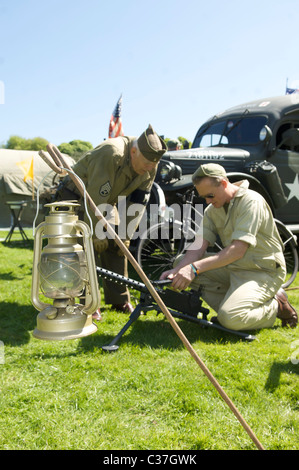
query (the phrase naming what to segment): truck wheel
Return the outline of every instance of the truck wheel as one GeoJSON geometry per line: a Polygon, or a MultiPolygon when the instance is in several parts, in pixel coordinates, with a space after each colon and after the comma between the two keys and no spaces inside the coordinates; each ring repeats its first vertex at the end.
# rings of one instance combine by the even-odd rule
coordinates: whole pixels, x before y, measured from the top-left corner
{"type": "Polygon", "coordinates": [[[186,250],[188,246],[193,242],[194,233],[189,227],[188,240],[184,237],[182,223],[179,221],[170,222],[162,222],[152,226],[147,229],[140,239],[137,249],[136,257],[138,262],[148,277],[152,280],[158,280],[160,276],[165,270],[172,269],[175,259],[186,250]]]}
{"type": "Polygon", "coordinates": [[[276,219],[275,218],[275,222],[281,238],[284,245],[284,254],[287,270],[286,279],[282,287],[286,288],[286,287],[290,286],[296,277],[298,271],[298,267],[299,263],[298,258],[297,244],[296,237],[292,233],[283,223],[276,219]]]}

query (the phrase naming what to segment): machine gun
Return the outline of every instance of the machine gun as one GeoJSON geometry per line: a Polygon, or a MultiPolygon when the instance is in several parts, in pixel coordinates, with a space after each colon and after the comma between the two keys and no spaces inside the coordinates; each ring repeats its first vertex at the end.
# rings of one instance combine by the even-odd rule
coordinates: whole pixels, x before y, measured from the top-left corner
{"type": "MultiPolygon", "coordinates": [[[[229,333],[236,335],[248,341],[253,341],[256,337],[247,333],[228,329],[222,326],[218,323],[207,320],[209,310],[202,306],[202,300],[200,297],[200,291],[191,290],[178,292],[165,287],[171,284],[171,280],[164,280],[160,281],[152,281],[152,284],[159,294],[162,300],[169,310],[173,317],[196,323],[205,328],[210,327],[229,333]],[[203,318],[197,318],[200,313],[203,318]]],[[[104,351],[115,351],[120,347],[116,344],[130,326],[137,320],[142,313],[154,310],[161,314],[161,310],[144,283],[126,277],[103,268],[97,267],[96,269],[99,276],[103,278],[116,283],[123,284],[130,288],[140,291],[140,296],[139,303],[131,314],[128,321],[121,330],[108,345],[101,346],[104,351]]]]}

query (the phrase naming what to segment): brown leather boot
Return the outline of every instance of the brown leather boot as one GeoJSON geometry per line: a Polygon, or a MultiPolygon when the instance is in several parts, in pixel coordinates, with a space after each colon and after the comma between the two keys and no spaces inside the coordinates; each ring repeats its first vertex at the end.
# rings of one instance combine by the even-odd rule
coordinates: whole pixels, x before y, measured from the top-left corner
{"type": "Polygon", "coordinates": [[[286,294],[283,288],[279,289],[275,296],[276,301],[277,299],[278,305],[278,310],[277,317],[282,320],[282,326],[284,327],[288,326],[292,328],[296,327],[296,326],[298,322],[298,316],[296,311],[289,302],[286,294]]]}

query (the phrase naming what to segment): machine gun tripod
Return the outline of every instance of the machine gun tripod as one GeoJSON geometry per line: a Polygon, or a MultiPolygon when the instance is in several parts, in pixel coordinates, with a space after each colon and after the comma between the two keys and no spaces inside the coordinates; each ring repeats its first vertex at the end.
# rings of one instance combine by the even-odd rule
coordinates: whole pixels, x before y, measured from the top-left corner
{"type": "MultiPolygon", "coordinates": [[[[236,335],[247,341],[253,341],[256,337],[248,333],[228,329],[217,323],[212,322],[206,319],[210,310],[202,306],[202,301],[200,297],[200,292],[196,291],[186,291],[178,292],[171,289],[163,289],[172,282],[169,280],[153,281],[152,283],[161,298],[173,317],[196,323],[203,327],[209,327],[236,335]],[[198,318],[198,313],[202,313],[202,318],[198,318]]],[[[145,284],[135,280],[123,276],[103,268],[97,267],[97,272],[99,276],[113,282],[123,284],[141,292],[140,296],[139,303],[131,314],[128,321],[121,330],[108,345],[102,346],[102,349],[109,352],[116,351],[119,347],[117,343],[130,326],[138,319],[142,312],[144,313],[154,310],[161,314],[162,311],[148,290],[145,284]]]]}

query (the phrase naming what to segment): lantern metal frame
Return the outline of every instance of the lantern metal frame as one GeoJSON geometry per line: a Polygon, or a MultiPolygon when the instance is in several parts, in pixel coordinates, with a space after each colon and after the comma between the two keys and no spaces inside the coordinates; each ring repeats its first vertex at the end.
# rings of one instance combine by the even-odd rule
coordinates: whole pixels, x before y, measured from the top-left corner
{"type": "MultiPolygon", "coordinates": [[[[97,331],[97,327],[92,321],[92,314],[99,308],[100,302],[99,289],[90,227],[84,222],[78,219],[75,210],[80,204],[68,201],[61,201],[44,205],[50,209],[44,221],[37,228],[35,233],[32,277],[31,300],[33,305],[39,312],[37,319],[37,326],[33,333],[34,338],[49,340],[56,340],[73,339],[89,335],[97,331]],[[42,256],[45,252],[62,258],[70,254],[78,254],[80,258],[84,259],[84,265],[82,270],[86,275],[82,280],[83,288],[81,293],[77,292],[76,297],[64,292],[50,295],[40,290],[43,283],[41,272],[41,262],[42,256]],[[41,294],[53,299],[53,303],[48,303],[41,299],[41,294]],[[43,247],[43,239],[48,239],[48,244],[43,247]],[[76,303],[76,298],[79,298],[80,303],[76,303]],[[85,300],[82,305],[81,300],[85,300]]],[[[57,277],[59,280],[59,272],[57,268],[57,277]]]]}

